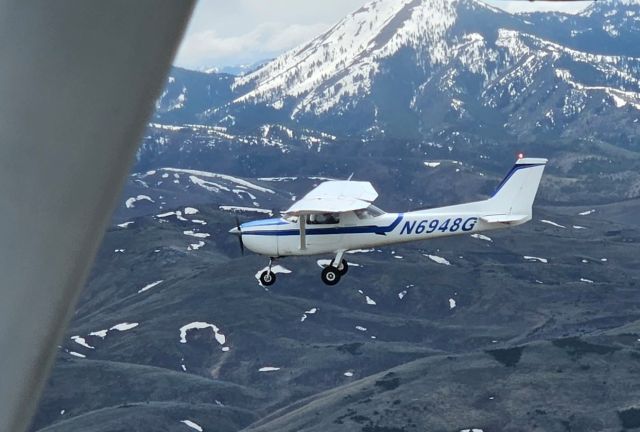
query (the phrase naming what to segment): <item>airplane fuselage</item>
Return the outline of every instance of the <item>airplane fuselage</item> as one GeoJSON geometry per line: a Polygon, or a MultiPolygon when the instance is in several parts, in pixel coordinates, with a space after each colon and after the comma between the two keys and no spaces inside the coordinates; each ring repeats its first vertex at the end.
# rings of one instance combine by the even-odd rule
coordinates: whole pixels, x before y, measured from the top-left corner
{"type": "MultiPolygon", "coordinates": [[[[369,182],[329,181],[322,183],[285,211],[285,217],[255,221],[236,226],[230,232],[239,236],[241,249],[245,247],[256,253],[272,258],[333,253],[336,257],[322,270],[321,279],[328,285],[335,285],[348,270],[348,262],[342,257],[347,250],[366,249],[413,241],[476,233],[519,225],[531,220],[533,203],[547,160],[539,158],[519,158],[515,164],[500,183],[492,196],[484,200],[437,208],[400,213],[385,213],[371,204],[378,195],[369,182]]],[[[263,285],[272,285],[277,277],[270,266],[260,274],[260,280],[263,285]]]]}
{"type": "Polygon", "coordinates": [[[247,248],[256,253],[271,257],[282,257],[296,255],[311,255],[333,253],[343,250],[374,248],[392,244],[479,232],[517,225],[527,221],[504,224],[491,224],[483,222],[480,218],[482,213],[465,211],[448,212],[443,209],[434,209],[400,213],[387,213],[373,218],[359,219],[354,212],[342,213],[339,223],[307,225],[305,230],[306,244],[302,248],[300,240],[300,227],[298,221],[284,218],[267,219],[246,223],[241,226],[244,244],[247,248]]]}

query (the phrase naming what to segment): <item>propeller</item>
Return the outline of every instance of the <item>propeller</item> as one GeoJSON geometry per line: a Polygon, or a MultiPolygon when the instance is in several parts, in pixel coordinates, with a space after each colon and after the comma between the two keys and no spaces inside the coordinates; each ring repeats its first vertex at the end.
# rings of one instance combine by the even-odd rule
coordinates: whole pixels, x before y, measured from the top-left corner
{"type": "Polygon", "coordinates": [[[244,254],[244,242],[243,244],[241,225],[238,217],[237,216],[235,217],[236,223],[236,228],[229,231],[233,234],[235,234],[238,236],[241,253],[243,256],[244,254]]]}

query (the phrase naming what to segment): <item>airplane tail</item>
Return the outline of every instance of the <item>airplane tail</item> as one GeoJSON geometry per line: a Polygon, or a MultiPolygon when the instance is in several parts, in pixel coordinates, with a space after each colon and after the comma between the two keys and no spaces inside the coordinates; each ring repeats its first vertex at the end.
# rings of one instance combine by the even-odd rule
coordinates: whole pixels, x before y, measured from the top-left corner
{"type": "Polygon", "coordinates": [[[542,158],[523,158],[517,160],[515,164],[498,186],[493,196],[487,202],[492,212],[507,219],[511,216],[526,217],[527,220],[531,219],[533,202],[537,192],[547,160],[542,158]]]}

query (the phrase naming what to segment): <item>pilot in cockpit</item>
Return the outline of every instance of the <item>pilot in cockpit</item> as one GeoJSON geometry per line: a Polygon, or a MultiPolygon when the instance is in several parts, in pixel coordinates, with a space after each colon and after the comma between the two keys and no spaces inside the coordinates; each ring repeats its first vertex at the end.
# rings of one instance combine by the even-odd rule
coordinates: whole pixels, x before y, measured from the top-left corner
{"type": "Polygon", "coordinates": [[[307,222],[310,224],[335,224],[339,223],[339,219],[336,214],[332,213],[320,213],[318,214],[310,214],[307,222]]]}

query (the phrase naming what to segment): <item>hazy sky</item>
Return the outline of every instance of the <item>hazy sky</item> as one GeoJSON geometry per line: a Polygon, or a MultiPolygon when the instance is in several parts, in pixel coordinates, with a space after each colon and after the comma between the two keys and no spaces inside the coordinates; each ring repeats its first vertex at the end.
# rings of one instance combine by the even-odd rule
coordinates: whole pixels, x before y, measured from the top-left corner
{"type": "MultiPolygon", "coordinates": [[[[217,66],[226,66],[252,63],[272,57],[309,40],[327,29],[343,17],[370,0],[324,0],[320,1],[292,0],[200,0],[197,6],[175,62],[179,66],[195,69],[202,69],[217,66]]],[[[588,5],[589,1],[570,2],[522,1],[487,0],[488,3],[512,12],[536,10],[560,10],[574,14],[588,5]]]]}

